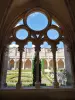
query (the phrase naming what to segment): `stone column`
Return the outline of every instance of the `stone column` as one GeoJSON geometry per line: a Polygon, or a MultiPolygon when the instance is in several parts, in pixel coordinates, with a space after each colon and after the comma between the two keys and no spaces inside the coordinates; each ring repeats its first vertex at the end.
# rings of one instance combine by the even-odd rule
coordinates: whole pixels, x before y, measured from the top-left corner
{"type": "Polygon", "coordinates": [[[64,70],[65,68],[65,55],[63,60],[64,64],[64,70]]]}
{"type": "Polygon", "coordinates": [[[73,70],[72,69],[74,66],[73,62],[71,61],[73,61],[73,57],[74,55],[70,48],[69,49],[67,45],[64,45],[64,49],[65,59],[65,67],[67,75],[67,80],[66,85],[68,85],[68,86],[73,84],[75,82],[71,82],[74,80],[72,79],[74,75],[73,74],[73,70]]]}
{"type": "Polygon", "coordinates": [[[72,76],[71,67],[71,55],[69,54],[71,54],[69,49],[68,49],[67,45],[64,45],[64,50],[65,62],[65,68],[72,76]]]}
{"type": "Polygon", "coordinates": [[[73,55],[74,57],[73,52],[70,51],[71,61],[71,67],[72,71],[71,69],[72,73],[72,83],[74,89],[75,87],[75,61],[74,63],[75,57],[74,59],[73,55]]]}
{"type": "Polygon", "coordinates": [[[57,49],[55,45],[52,45],[52,49],[51,47],[53,55],[53,64],[54,76],[54,87],[57,88],[59,87],[59,83],[57,81],[57,73],[56,60],[56,51],[57,49]]]}
{"type": "Polygon", "coordinates": [[[2,72],[2,76],[1,87],[3,88],[7,87],[6,79],[7,75],[8,62],[8,52],[5,52],[3,57],[3,61],[2,65],[3,63],[2,68],[3,66],[2,70],[3,68],[2,72]]]}
{"type": "Polygon", "coordinates": [[[36,55],[36,79],[35,86],[36,88],[40,88],[39,75],[39,55],[40,47],[35,46],[37,47],[35,47],[36,55]]]}
{"type": "Polygon", "coordinates": [[[20,46],[19,49],[20,54],[19,65],[19,70],[18,77],[18,81],[16,85],[16,88],[19,89],[20,89],[22,84],[21,81],[21,74],[22,62],[22,55],[23,51],[23,47],[21,48],[20,46]]]}
{"type": "Polygon", "coordinates": [[[1,87],[1,78],[2,68],[1,64],[2,66],[1,55],[1,51],[0,53],[0,67],[1,65],[0,70],[0,89],[1,87]]]}

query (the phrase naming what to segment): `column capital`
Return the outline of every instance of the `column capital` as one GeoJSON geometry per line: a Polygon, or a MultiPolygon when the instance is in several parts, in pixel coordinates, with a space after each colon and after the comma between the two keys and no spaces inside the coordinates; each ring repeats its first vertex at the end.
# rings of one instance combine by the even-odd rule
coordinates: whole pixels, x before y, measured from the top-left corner
{"type": "Polygon", "coordinates": [[[56,45],[52,45],[51,48],[52,53],[54,53],[58,50],[57,49],[56,45]]]}
{"type": "Polygon", "coordinates": [[[41,50],[40,46],[35,46],[35,51],[40,51],[41,50]]]}
{"type": "Polygon", "coordinates": [[[24,47],[23,46],[19,46],[18,49],[18,51],[23,52],[24,51],[24,47]]]}

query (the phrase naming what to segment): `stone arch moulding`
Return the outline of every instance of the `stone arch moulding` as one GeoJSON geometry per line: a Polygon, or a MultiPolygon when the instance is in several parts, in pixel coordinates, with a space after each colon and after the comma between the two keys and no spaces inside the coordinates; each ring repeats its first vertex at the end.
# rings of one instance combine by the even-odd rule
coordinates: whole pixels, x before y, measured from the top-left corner
{"type": "MultiPolygon", "coordinates": [[[[24,11],[20,16],[16,18],[17,19],[13,21],[11,27],[14,26],[15,26],[16,23],[21,19],[22,19],[23,16],[24,18],[25,13],[27,13],[31,11],[32,10],[33,11],[35,9],[36,12],[37,10],[38,9],[41,11],[45,13],[46,12],[44,9],[41,8],[34,8],[32,9],[29,11],[24,12],[26,11],[24,11]],[[44,11],[45,11],[45,12],[44,12],[44,11]]],[[[52,19],[52,15],[47,13],[48,17],[50,15],[52,19]]],[[[8,33],[10,33],[9,31],[8,33]]],[[[53,18],[54,20],[54,17],[53,18]]],[[[50,18],[49,17],[49,19],[50,19],[50,18]]],[[[10,31],[11,31],[11,30],[10,29],[10,31]]]]}
{"type": "MultiPolygon", "coordinates": [[[[31,11],[35,12],[35,11],[38,11],[43,13],[45,13],[45,15],[47,15],[47,18],[48,18],[48,22],[49,23],[47,27],[41,31],[38,31],[37,32],[30,29],[29,27],[27,27],[26,23],[24,23],[24,25],[21,25],[14,28],[13,28],[12,37],[10,37],[10,42],[12,38],[14,41],[16,41],[18,45],[20,42],[24,44],[26,44],[28,41],[32,41],[32,42],[34,45],[37,45],[35,41],[35,38],[39,40],[38,43],[41,45],[44,41],[47,41],[49,45],[50,44],[51,45],[51,42],[52,44],[54,43],[54,44],[58,44],[59,41],[62,39],[62,35],[64,35],[62,34],[63,33],[62,30],[59,28],[57,26],[53,25],[50,24],[49,22],[50,22],[51,19],[50,19],[50,15],[48,13],[46,14],[46,11],[40,8],[36,8],[29,11],[26,14],[28,14],[26,15],[27,18],[27,15],[29,15],[31,13],[31,11]],[[16,38],[16,33],[18,30],[23,29],[27,30],[28,33],[28,36],[27,39],[25,39],[26,40],[20,41],[16,38]],[[48,36],[47,36],[47,32],[49,29],[53,29],[56,30],[59,33],[59,37],[57,39],[53,41],[52,40],[48,38],[48,36]],[[41,39],[44,34],[44,38],[43,39],[41,39]],[[39,38],[38,37],[36,37],[36,35],[39,35],[39,38]],[[33,36],[34,38],[30,37],[33,36]],[[42,34],[42,33],[44,33],[42,34]],[[42,43],[40,44],[40,43],[42,43]],[[53,42],[53,43],[52,43],[53,42]]],[[[25,18],[25,16],[23,17],[24,20],[26,20],[24,19],[25,18]]]]}

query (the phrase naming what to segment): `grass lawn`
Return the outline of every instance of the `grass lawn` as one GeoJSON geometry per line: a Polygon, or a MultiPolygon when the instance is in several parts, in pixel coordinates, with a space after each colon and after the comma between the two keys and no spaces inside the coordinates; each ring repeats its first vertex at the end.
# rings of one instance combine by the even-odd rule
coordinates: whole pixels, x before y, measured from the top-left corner
{"type": "MultiPolygon", "coordinates": [[[[25,86],[31,86],[33,83],[33,77],[32,70],[26,69],[28,70],[22,70],[21,79],[23,88],[25,86]]],[[[7,86],[10,87],[16,87],[16,84],[18,80],[18,70],[8,70],[7,74],[6,83],[7,81],[7,86]]],[[[42,84],[46,84],[46,86],[52,86],[53,78],[48,74],[42,74],[41,82],[42,84]]]]}

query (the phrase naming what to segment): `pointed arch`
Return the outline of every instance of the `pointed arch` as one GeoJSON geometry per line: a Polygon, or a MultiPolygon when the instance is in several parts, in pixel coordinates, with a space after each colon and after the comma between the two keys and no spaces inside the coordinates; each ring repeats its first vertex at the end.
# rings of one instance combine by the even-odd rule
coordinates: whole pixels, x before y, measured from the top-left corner
{"type": "Polygon", "coordinates": [[[10,69],[14,68],[14,60],[12,60],[14,59],[10,60],[10,69]]]}
{"type": "Polygon", "coordinates": [[[28,58],[25,62],[24,69],[28,68],[29,70],[31,67],[31,62],[28,58]]]}
{"type": "Polygon", "coordinates": [[[58,68],[64,68],[64,63],[62,59],[61,58],[58,62],[58,68]]]}

